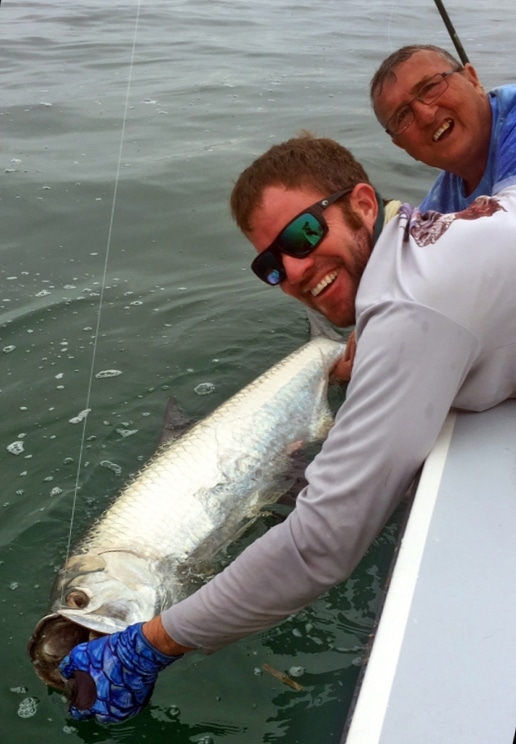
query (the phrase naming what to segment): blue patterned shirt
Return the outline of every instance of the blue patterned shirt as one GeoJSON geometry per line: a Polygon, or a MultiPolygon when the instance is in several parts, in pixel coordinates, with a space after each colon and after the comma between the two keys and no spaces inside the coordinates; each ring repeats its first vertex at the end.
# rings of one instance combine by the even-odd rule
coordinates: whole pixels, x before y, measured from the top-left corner
{"type": "Polygon", "coordinates": [[[487,165],[480,182],[472,193],[466,196],[463,179],[456,175],[445,171],[441,172],[434,184],[420,205],[422,211],[433,210],[443,213],[462,211],[479,196],[495,194],[505,187],[516,184],[516,83],[496,88],[489,92],[489,96],[493,117],[492,131],[487,165]]]}

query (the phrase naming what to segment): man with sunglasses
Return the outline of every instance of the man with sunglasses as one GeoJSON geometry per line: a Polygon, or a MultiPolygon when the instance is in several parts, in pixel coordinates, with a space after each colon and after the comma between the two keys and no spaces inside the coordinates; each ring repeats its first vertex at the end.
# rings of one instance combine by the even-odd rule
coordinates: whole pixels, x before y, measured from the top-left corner
{"type": "Polygon", "coordinates": [[[463,66],[444,49],[430,45],[414,45],[400,48],[384,60],[372,78],[370,85],[371,100],[377,118],[395,145],[403,149],[412,157],[442,171],[421,205],[423,210],[432,209],[441,212],[455,212],[466,208],[477,196],[495,194],[501,187],[516,183],[516,85],[505,85],[485,93],[474,67],[468,63],[463,66]]]}
{"type": "Polygon", "coordinates": [[[231,199],[233,217],[256,251],[252,271],[273,291],[280,289],[344,328],[356,322],[357,346],[353,376],[334,424],[321,450],[306,471],[307,483],[288,518],[250,545],[227,568],[199,590],[150,621],[76,647],[60,666],[64,677],[75,676],[81,690],[70,711],[75,718],[95,717],[102,722],[120,721],[140,711],[150,697],[158,672],[192,648],[212,652],[242,637],[279,622],[349,576],[392,513],[436,441],[451,406],[480,412],[516,395],[516,299],[513,286],[516,273],[516,189],[507,189],[495,197],[481,197],[465,213],[446,215],[384,204],[359,163],[338,142],[304,135],[272,147],[239,175],[231,199]]]}

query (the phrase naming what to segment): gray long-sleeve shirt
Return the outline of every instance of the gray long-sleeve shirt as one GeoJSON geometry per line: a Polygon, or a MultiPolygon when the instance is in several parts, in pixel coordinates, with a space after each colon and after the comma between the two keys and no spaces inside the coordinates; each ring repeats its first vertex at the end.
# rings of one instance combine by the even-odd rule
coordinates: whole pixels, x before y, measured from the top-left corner
{"type": "Polygon", "coordinates": [[[483,197],[465,211],[452,215],[422,214],[405,206],[383,231],[365,271],[357,294],[357,352],[347,398],[321,451],[307,470],[308,485],[299,495],[296,507],[287,519],[248,547],[229,567],[194,594],[163,613],[165,630],[180,644],[212,650],[275,623],[309,603],[327,589],[348,577],[391,513],[433,445],[451,406],[474,411],[484,410],[516,394],[516,190],[508,190],[490,199],[483,197]]]}

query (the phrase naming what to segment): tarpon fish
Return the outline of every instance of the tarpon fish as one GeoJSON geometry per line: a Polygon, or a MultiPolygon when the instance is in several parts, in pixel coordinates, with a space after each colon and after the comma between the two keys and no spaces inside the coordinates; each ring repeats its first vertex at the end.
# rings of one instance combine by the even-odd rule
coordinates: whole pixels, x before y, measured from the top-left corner
{"type": "Polygon", "coordinates": [[[77,644],[92,637],[124,629],[135,622],[146,621],[194,591],[216,555],[230,544],[259,514],[264,505],[275,503],[288,487],[289,459],[296,447],[325,438],[333,422],[327,398],[329,371],[344,350],[343,342],[318,336],[272,367],[177,439],[163,445],[81,540],[56,577],[52,592],[50,613],[39,621],[29,642],[29,653],[38,676],[48,685],[64,690],[64,681],[57,668],[60,661],[77,644]]]}

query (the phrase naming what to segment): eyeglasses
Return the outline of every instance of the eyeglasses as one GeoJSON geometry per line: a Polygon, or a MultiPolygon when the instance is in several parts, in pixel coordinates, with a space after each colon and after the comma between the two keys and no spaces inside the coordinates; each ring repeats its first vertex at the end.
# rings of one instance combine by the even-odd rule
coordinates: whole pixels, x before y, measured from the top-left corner
{"type": "Polygon", "coordinates": [[[447,89],[449,84],[447,78],[451,75],[461,70],[459,69],[436,74],[425,82],[419,89],[417,94],[406,104],[399,108],[386,122],[385,131],[392,137],[396,137],[403,133],[414,121],[415,117],[412,105],[416,100],[425,105],[430,105],[440,97],[447,89]]]}
{"type": "Polygon", "coordinates": [[[301,212],[286,225],[267,249],[258,254],[251,264],[251,269],[264,282],[272,286],[278,285],[286,278],[286,274],[281,255],[283,253],[296,258],[304,258],[314,251],[322,241],[329,231],[328,225],[323,215],[323,211],[332,204],[353,190],[354,185],[344,190],[339,191],[319,201],[301,212]]]}

